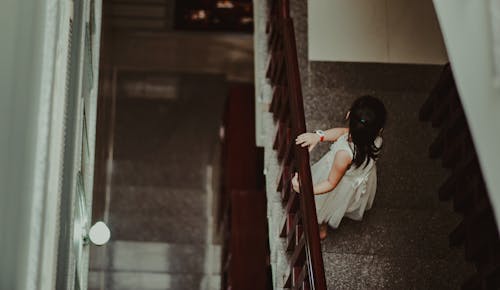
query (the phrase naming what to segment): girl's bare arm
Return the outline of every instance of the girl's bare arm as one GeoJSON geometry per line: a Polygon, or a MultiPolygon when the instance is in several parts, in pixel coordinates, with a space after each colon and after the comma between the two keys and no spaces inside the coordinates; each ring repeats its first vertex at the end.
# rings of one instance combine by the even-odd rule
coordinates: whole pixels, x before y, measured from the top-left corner
{"type": "MultiPolygon", "coordinates": [[[[321,182],[313,186],[313,190],[314,194],[323,194],[329,192],[335,188],[349,167],[352,161],[352,159],[349,154],[344,150],[340,150],[335,154],[334,161],[327,180],[321,182]]],[[[292,181],[292,186],[296,192],[300,192],[299,184],[298,180],[298,176],[296,173],[292,181]]]]}
{"type": "MultiPolygon", "coordinates": [[[[296,138],[296,143],[297,145],[301,145],[303,147],[309,147],[309,150],[312,150],[320,141],[320,137],[318,134],[314,133],[303,133],[296,138]]],[[[332,142],[336,141],[339,137],[348,132],[349,128],[333,128],[325,131],[324,141],[328,141],[332,142]]]]}
{"type": "Polygon", "coordinates": [[[327,180],[321,182],[315,185],[313,189],[314,194],[323,194],[332,191],[336,187],[343,176],[349,167],[352,161],[351,156],[344,150],[340,150],[335,154],[334,161],[327,180]]]}
{"type": "Polygon", "coordinates": [[[333,142],[335,141],[341,136],[348,132],[349,132],[349,128],[333,128],[325,131],[325,136],[324,141],[328,141],[333,142]]]}

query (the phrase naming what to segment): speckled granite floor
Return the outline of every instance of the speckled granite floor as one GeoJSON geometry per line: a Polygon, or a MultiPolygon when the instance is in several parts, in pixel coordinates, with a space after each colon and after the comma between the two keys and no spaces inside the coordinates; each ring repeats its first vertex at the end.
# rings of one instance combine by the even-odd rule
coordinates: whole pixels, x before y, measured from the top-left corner
{"type": "Polygon", "coordinates": [[[220,288],[220,246],[214,242],[213,222],[211,216],[213,197],[209,192],[217,160],[218,129],[220,125],[227,85],[223,76],[210,75],[162,74],[163,78],[171,77],[176,85],[176,94],[166,99],[131,98],[120,94],[117,99],[114,156],[109,217],[108,224],[112,233],[112,239],[107,246],[100,248],[92,247],[89,281],[90,289],[161,289],[190,290],[195,289],[212,290],[220,288]]]}
{"type": "MultiPolygon", "coordinates": [[[[447,235],[459,221],[458,216],[451,211],[451,205],[438,202],[437,187],[445,180],[446,172],[438,163],[427,158],[427,150],[437,132],[418,120],[418,111],[439,76],[441,68],[436,66],[385,64],[313,62],[307,60],[307,1],[292,1],[291,10],[295,23],[307,124],[310,130],[344,125],[343,118],[351,102],[362,94],[372,94],[384,101],[389,114],[388,123],[385,129],[383,154],[378,163],[379,182],[373,210],[368,211],[362,223],[344,219],[339,229],[329,232],[329,236],[322,244],[328,285],[329,289],[458,289],[464,278],[471,273],[472,267],[464,262],[463,249],[449,249],[447,235]]],[[[312,157],[315,161],[328,146],[322,146],[312,157]]]]}

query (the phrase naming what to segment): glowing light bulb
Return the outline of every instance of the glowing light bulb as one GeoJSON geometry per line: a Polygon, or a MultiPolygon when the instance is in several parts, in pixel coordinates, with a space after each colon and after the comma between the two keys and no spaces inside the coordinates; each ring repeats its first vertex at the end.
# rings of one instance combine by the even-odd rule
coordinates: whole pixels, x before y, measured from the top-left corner
{"type": "Polygon", "coordinates": [[[98,246],[102,246],[108,242],[111,236],[110,230],[109,229],[105,223],[101,221],[99,221],[94,224],[90,229],[88,235],[89,238],[92,243],[98,246]]]}

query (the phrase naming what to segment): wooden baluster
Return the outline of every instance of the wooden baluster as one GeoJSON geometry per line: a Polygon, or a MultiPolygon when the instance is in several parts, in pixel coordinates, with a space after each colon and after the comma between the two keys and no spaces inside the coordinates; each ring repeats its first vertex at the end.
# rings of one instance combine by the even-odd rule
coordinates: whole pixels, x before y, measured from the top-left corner
{"type": "Polygon", "coordinates": [[[269,108],[269,112],[273,113],[273,117],[276,122],[277,119],[277,113],[279,110],[280,105],[281,107],[281,99],[280,92],[281,94],[281,89],[279,86],[275,86],[274,88],[273,86],[273,91],[272,100],[269,108]]]}
{"type": "Polygon", "coordinates": [[[293,191],[291,187],[291,180],[293,172],[291,170],[291,166],[283,166],[284,170],[284,173],[282,177],[283,179],[282,197],[282,201],[286,204],[288,201],[293,191]]]}
{"type": "Polygon", "coordinates": [[[284,122],[280,121],[277,127],[277,131],[275,135],[275,139],[273,143],[273,149],[278,151],[279,145],[282,141],[281,139],[283,138],[283,131],[285,126],[284,122]]]}
{"type": "Polygon", "coordinates": [[[456,166],[451,175],[439,189],[438,191],[440,200],[445,201],[443,200],[448,200],[455,194],[457,186],[460,186],[460,181],[462,181],[467,174],[469,169],[473,167],[477,162],[476,156],[471,156],[466,159],[460,161],[460,163],[456,166]]]}
{"type": "Polygon", "coordinates": [[[282,43],[280,43],[281,47],[280,48],[281,53],[277,62],[276,73],[276,83],[283,86],[286,80],[285,73],[284,74],[285,69],[284,69],[286,65],[285,60],[285,55],[283,50],[282,43]]]}
{"type": "Polygon", "coordinates": [[[288,252],[292,252],[297,244],[296,234],[297,234],[298,227],[300,226],[301,218],[300,211],[297,211],[297,207],[290,212],[287,211],[293,218],[289,220],[288,227],[289,225],[286,238],[286,248],[288,252]]]}
{"type": "Polygon", "coordinates": [[[291,141],[290,139],[291,133],[290,122],[288,119],[285,124],[285,122],[280,122],[281,125],[282,123],[284,127],[282,133],[283,134],[278,146],[277,151],[278,149],[278,159],[281,163],[283,161],[286,151],[286,150],[289,145],[291,141]]]}
{"type": "Polygon", "coordinates": [[[443,154],[442,155],[442,166],[445,168],[453,168],[461,158],[460,154],[461,150],[464,145],[468,140],[470,138],[470,134],[468,130],[463,130],[457,135],[453,136],[453,134],[449,132],[447,138],[445,138],[443,154]]]}
{"type": "Polygon", "coordinates": [[[428,121],[430,119],[431,115],[434,110],[436,103],[440,102],[441,96],[445,93],[452,87],[454,87],[453,75],[452,74],[450,64],[446,64],[441,74],[440,79],[437,84],[432,91],[429,97],[424,104],[421,109],[419,114],[420,120],[424,121],[428,121]]]}
{"type": "Polygon", "coordinates": [[[278,113],[278,117],[280,120],[284,120],[289,119],[290,105],[289,98],[290,100],[290,95],[287,90],[285,86],[282,86],[281,89],[281,100],[282,104],[278,113]]]}

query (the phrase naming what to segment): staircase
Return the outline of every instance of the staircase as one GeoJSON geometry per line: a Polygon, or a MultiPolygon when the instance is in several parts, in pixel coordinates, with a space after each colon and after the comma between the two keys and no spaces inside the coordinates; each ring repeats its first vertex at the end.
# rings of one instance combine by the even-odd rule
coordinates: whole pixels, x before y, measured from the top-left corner
{"type": "Polygon", "coordinates": [[[204,75],[157,72],[120,71],[117,76],[116,121],[114,132],[114,157],[110,186],[111,190],[107,222],[111,230],[111,241],[103,247],[92,247],[89,280],[89,289],[140,289],[211,290],[220,289],[220,268],[221,246],[215,229],[214,210],[219,164],[218,132],[227,86],[225,77],[217,75],[204,75]],[[164,84],[172,84],[162,97],[154,97],[137,94],[131,85],[148,78],[162,79],[164,84]]]}
{"type": "Polygon", "coordinates": [[[130,241],[114,241],[105,248],[96,248],[92,254],[93,261],[91,271],[89,275],[89,289],[142,289],[146,290],[159,289],[202,289],[211,290],[220,289],[219,259],[220,253],[220,245],[212,245],[180,244],[130,241]]]}
{"type": "MultiPolygon", "coordinates": [[[[388,124],[384,131],[384,145],[383,154],[378,163],[379,183],[374,205],[361,223],[345,219],[339,229],[329,232],[328,238],[321,243],[327,289],[457,289],[474,270],[472,265],[466,263],[461,249],[449,248],[448,235],[460,221],[449,205],[439,202],[437,192],[440,185],[446,178],[446,172],[439,163],[428,158],[428,149],[437,134],[430,126],[419,121],[419,110],[439,78],[442,68],[437,66],[353,63],[310,62],[307,58],[307,4],[303,1],[290,1],[291,15],[294,21],[305,114],[308,131],[345,125],[344,120],[345,113],[354,99],[362,94],[371,94],[381,99],[386,105],[389,115],[388,124]]],[[[262,138],[265,148],[271,253],[275,289],[287,288],[286,280],[289,270],[286,240],[278,237],[282,220],[286,213],[276,186],[281,173],[276,152],[272,148],[277,126],[270,113],[262,113],[262,138]]],[[[266,53],[267,40],[263,36],[266,18],[269,12],[264,2],[256,1],[256,53],[260,53],[256,61],[258,101],[270,104],[272,89],[265,79],[266,53]]],[[[323,143],[311,156],[312,161],[317,160],[329,147],[323,143]]]]}

